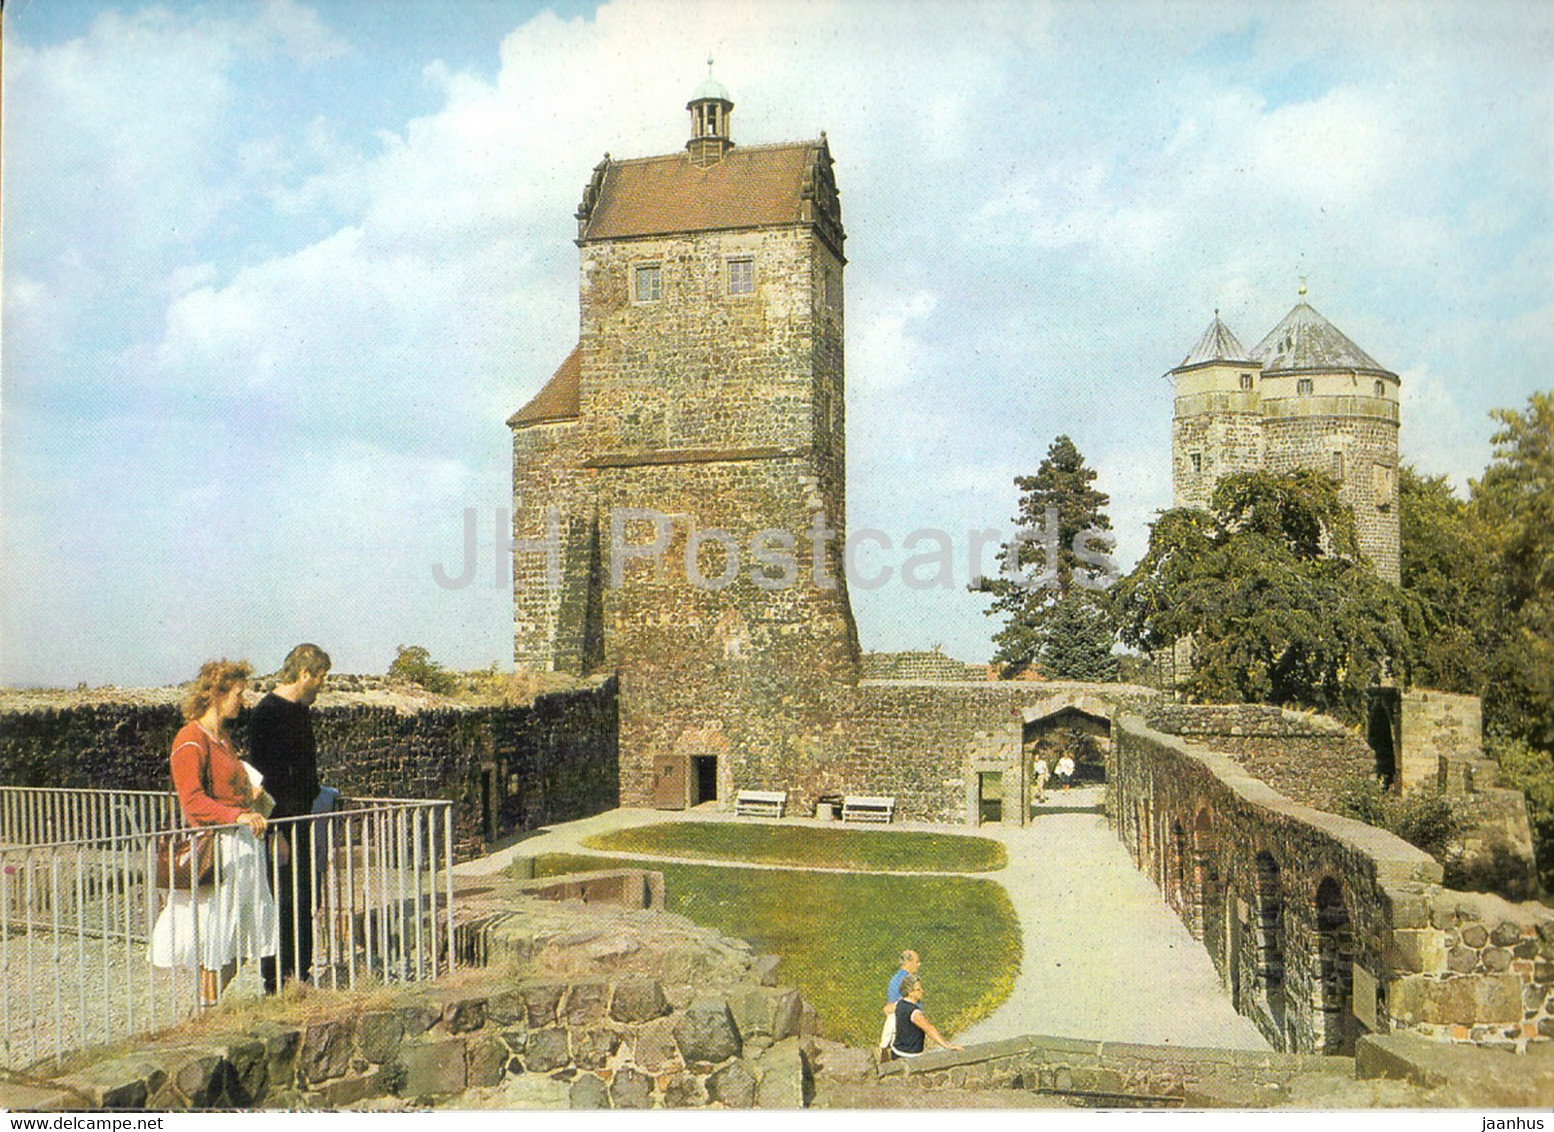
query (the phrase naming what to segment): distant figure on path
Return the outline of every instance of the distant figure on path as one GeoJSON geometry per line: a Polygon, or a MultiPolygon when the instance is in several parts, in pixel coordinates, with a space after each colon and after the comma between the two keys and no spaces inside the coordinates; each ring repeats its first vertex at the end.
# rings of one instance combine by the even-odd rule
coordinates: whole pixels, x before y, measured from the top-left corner
{"type": "Polygon", "coordinates": [[[914,950],[908,949],[902,952],[899,968],[892,977],[887,987],[887,1001],[883,1011],[885,1019],[881,1034],[877,1059],[883,1062],[891,1049],[896,1032],[897,1025],[895,1008],[902,995],[902,986],[907,979],[915,976],[920,967],[920,958],[914,950]]]}
{"type": "Polygon", "coordinates": [[[1032,773],[1035,786],[1036,802],[1045,803],[1047,799],[1047,787],[1050,776],[1050,769],[1044,755],[1038,755],[1037,759],[1033,766],[1032,773]]]}
{"type": "Polygon", "coordinates": [[[1069,754],[1065,753],[1058,762],[1056,769],[1056,773],[1061,783],[1061,788],[1066,791],[1069,787],[1072,777],[1075,771],[1075,764],[1073,759],[1069,754]]]}
{"type": "Polygon", "coordinates": [[[892,1045],[892,1052],[901,1057],[908,1058],[920,1056],[924,1051],[924,1040],[926,1036],[945,1049],[960,1050],[961,1046],[946,1041],[920,1008],[923,992],[922,981],[915,976],[909,976],[902,984],[903,997],[896,1004],[896,1032],[892,1045]]]}
{"type": "MultiPolygon", "coordinates": [[[[325,684],[332,663],[327,653],[314,644],[299,644],[287,655],[280,672],[278,685],[253,709],[250,726],[251,761],[264,776],[265,785],[276,801],[271,820],[311,815],[320,791],[310,707],[325,684]]],[[[276,895],[280,911],[279,965],[273,956],[260,961],[266,993],[276,993],[293,976],[307,982],[311,977],[315,872],[313,868],[310,823],[304,821],[279,824],[273,848],[278,855],[276,895]]]]}

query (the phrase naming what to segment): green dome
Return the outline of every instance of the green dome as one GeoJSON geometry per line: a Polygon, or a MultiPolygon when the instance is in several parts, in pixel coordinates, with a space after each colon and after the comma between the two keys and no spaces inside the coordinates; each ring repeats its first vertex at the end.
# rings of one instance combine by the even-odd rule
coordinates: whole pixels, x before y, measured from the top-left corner
{"type": "Polygon", "coordinates": [[[690,101],[693,103],[706,100],[717,100],[732,104],[732,100],[724,86],[709,75],[695,90],[690,101]]]}

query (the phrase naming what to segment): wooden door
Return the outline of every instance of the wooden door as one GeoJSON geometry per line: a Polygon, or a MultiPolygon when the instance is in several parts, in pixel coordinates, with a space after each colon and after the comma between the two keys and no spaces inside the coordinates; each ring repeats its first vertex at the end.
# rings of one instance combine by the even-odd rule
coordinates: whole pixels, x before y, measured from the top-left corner
{"type": "Polygon", "coordinates": [[[687,800],[688,768],[688,758],[684,756],[657,756],[653,765],[653,806],[662,809],[685,809],[687,800]]]}

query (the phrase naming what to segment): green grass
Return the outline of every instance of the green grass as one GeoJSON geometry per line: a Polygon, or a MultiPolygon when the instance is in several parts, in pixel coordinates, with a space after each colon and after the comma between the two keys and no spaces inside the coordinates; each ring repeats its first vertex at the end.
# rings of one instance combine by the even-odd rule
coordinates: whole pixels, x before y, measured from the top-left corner
{"type": "Polygon", "coordinates": [[[848,868],[867,871],[980,872],[998,870],[1008,865],[1004,845],[986,838],[918,832],[876,832],[808,827],[700,822],[669,822],[597,834],[583,842],[590,849],[703,859],[810,867],[848,868]]]}
{"type": "MultiPolygon", "coordinates": [[[[897,967],[901,949],[910,947],[921,953],[927,1015],[949,1037],[992,1012],[1010,993],[1023,956],[1018,918],[1003,888],[990,880],[959,877],[897,877],[668,863],[653,866],[665,875],[667,909],[781,957],[780,980],[796,987],[820,1013],[825,1036],[870,1049],[879,1037],[886,984],[897,967]]],[[[617,858],[551,853],[534,860],[536,877],[640,863],[617,858]]]]}

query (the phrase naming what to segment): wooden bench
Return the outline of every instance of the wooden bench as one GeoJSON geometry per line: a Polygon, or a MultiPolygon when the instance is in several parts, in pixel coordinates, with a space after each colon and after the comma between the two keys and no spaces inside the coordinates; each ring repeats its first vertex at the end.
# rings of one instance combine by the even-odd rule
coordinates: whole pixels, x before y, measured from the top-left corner
{"type": "Polygon", "coordinates": [[[848,795],[843,798],[842,821],[859,821],[885,823],[890,823],[893,818],[895,803],[894,797],[848,795]]]}
{"type": "Polygon", "coordinates": [[[748,816],[782,818],[786,804],[787,791],[779,791],[739,790],[736,799],[736,816],[748,816]]]}

